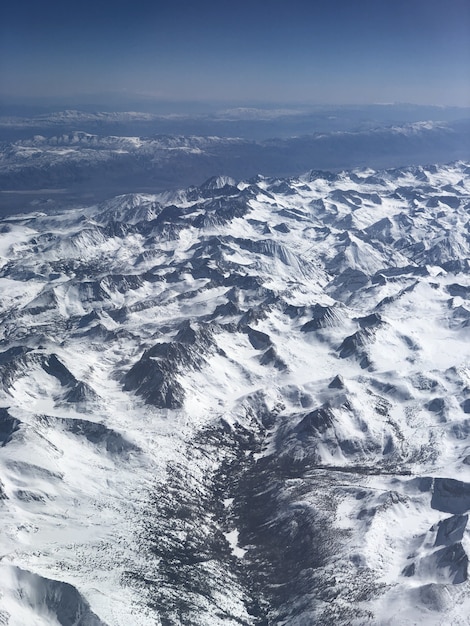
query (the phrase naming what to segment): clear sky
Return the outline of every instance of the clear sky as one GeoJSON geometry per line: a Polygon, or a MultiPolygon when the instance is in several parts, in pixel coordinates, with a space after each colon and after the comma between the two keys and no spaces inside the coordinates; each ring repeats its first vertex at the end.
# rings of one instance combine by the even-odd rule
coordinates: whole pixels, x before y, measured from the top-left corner
{"type": "Polygon", "coordinates": [[[3,0],[0,10],[0,95],[19,97],[55,97],[112,92],[147,95],[165,100],[236,102],[340,104],[392,102],[470,106],[470,0],[253,0],[225,1],[149,0],[3,0]]]}

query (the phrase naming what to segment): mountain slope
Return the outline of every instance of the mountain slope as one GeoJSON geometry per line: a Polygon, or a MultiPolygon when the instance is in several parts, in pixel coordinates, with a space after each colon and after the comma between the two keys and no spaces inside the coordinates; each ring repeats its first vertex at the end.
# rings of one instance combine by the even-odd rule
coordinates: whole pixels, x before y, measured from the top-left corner
{"type": "Polygon", "coordinates": [[[465,624],[468,613],[468,511],[470,507],[470,379],[468,338],[470,314],[469,247],[470,165],[458,161],[450,165],[332,173],[313,171],[291,179],[256,178],[238,183],[226,177],[173,193],[124,195],[94,206],[50,214],[36,213],[3,219],[1,234],[0,473],[3,520],[0,602],[3,621],[14,626],[26,623],[135,625],[222,624],[465,624]]]}

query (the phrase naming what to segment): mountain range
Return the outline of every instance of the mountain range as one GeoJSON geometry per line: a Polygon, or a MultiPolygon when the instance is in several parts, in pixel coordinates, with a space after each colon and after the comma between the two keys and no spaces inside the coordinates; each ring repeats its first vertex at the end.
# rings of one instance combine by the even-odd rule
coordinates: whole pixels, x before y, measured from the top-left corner
{"type": "MultiPolygon", "coordinates": [[[[22,128],[0,121],[0,138],[3,129],[12,127],[13,137],[0,142],[0,210],[2,215],[41,208],[48,211],[60,209],[66,206],[78,207],[122,194],[139,192],[152,193],[200,185],[211,176],[228,176],[244,181],[258,174],[270,177],[289,177],[312,168],[337,172],[357,167],[385,168],[470,159],[470,121],[466,119],[449,121],[423,121],[385,125],[356,124],[349,127],[347,118],[332,121],[340,130],[319,131],[320,126],[302,126],[304,132],[295,136],[256,139],[250,136],[215,134],[220,128],[213,121],[207,130],[215,132],[202,135],[174,133],[178,126],[172,118],[168,123],[171,134],[155,134],[155,122],[149,122],[148,130],[154,134],[129,135],[123,132],[122,122],[114,122],[116,116],[120,119],[140,119],[137,113],[94,115],[76,112],[65,112],[51,117],[61,123],[53,125],[50,117],[42,121],[37,134],[31,137],[31,126],[25,126],[26,137],[21,136],[22,128]],[[85,129],[76,130],[79,120],[85,129]],[[51,134],[51,129],[66,131],[51,134]],[[119,134],[108,134],[114,129],[119,134]]],[[[252,126],[259,133],[263,123],[255,119],[252,126]]],[[[297,119],[294,114],[286,119],[297,119]]]]}
{"type": "MultiPolygon", "coordinates": [[[[272,173],[243,178],[243,164],[186,188],[130,193],[64,208],[39,202],[26,213],[3,217],[0,234],[0,501],[3,523],[0,569],[0,622],[12,626],[244,625],[249,626],[468,624],[468,512],[470,508],[470,449],[469,252],[470,164],[464,160],[429,166],[341,168],[338,154],[334,171],[311,169],[299,176],[272,173]]],[[[220,168],[228,140],[217,138],[116,138],[78,132],[53,138],[38,137],[3,146],[0,176],[4,189],[75,183],[89,166],[99,176],[119,176],[131,163],[178,168],[184,160],[214,158],[220,168]]],[[[429,134],[448,142],[458,132],[450,125],[416,125],[366,133],[379,152],[383,134],[424,151],[429,134]]],[[[290,140],[298,154],[320,144],[325,154],[337,139],[319,137],[290,140]]],[[[231,148],[248,149],[242,139],[229,142],[231,148]]],[[[267,142],[266,154],[276,155],[276,142],[267,142]]]]}

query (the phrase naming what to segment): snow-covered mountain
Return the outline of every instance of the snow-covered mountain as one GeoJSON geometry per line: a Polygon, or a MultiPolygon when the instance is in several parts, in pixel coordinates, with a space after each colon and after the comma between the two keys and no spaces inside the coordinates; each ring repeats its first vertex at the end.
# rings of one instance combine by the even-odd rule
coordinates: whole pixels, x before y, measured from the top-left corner
{"type": "Polygon", "coordinates": [[[39,127],[40,132],[32,137],[0,142],[0,212],[23,210],[26,202],[46,201],[55,208],[62,206],[71,196],[76,207],[77,193],[81,204],[137,190],[153,192],[200,184],[210,176],[228,175],[238,180],[249,178],[257,174],[279,177],[291,176],[308,168],[339,170],[370,166],[384,168],[433,162],[441,163],[470,158],[470,121],[439,122],[433,121],[381,126],[350,131],[320,132],[313,126],[302,134],[285,138],[255,140],[233,136],[174,134],[128,135],[110,133],[105,121],[92,133],[76,129],[73,115],[69,123],[70,131],[51,135],[49,126],[39,127]]]}
{"type": "MultiPolygon", "coordinates": [[[[96,205],[50,214],[37,212],[3,219],[0,234],[0,488],[3,528],[0,540],[0,622],[12,626],[288,625],[343,625],[468,624],[470,601],[468,577],[470,486],[470,313],[469,244],[470,164],[460,161],[450,165],[331,173],[315,171],[290,179],[258,177],[238,183],[230,177],[209,179],[203,186],[156,194],[129,194],[96,205]]],[[[45,150],[42,138],[27,150],[45,150]]],[[[73,149],[75,139],[53,149],[73,149]]]]}

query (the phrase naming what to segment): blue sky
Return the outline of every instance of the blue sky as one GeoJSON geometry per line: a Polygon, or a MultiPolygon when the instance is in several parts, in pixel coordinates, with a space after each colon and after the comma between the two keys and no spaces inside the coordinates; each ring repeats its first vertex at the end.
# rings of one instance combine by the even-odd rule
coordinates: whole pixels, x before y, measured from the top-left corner
{"type": "Polygon", "coordinates": [[[0,13],[0,94],[19,97],[55,97],[105,93],[140,94],[166,100],[250,103],[283,103],[342,104],[388,102],[403,102],[470,106],[470,0],[324,0],[314,1],[288,0],[223,2],[174,0],[163,3],[155,0],[113,1],[4,0],[0,13]]]}

